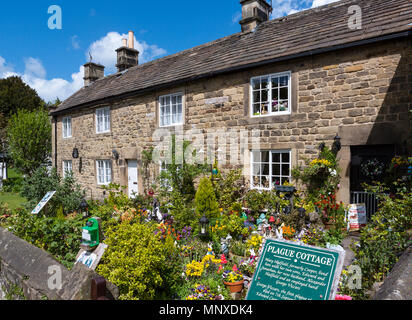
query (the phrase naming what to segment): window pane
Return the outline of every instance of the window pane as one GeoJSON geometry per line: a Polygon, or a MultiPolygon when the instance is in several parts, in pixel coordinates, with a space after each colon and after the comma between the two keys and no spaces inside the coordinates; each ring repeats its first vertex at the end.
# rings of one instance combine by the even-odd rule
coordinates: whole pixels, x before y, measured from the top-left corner
{"type": "Polygon", "coordinates": [[[261,110],[260,105],[260,103],[255,103],[253,106],[253,112],[254,116],[256,114],[260,114],[261,110]]]}
{"type": "Polygon", "coordinates": [[[261,162],[265,162],[269,163],[270,159],[269,161],[269,151],[262,151],[261,154],[261,160],[262,158],[261,162]]]}
{"type": "Polygon", "coordinates": [[[252,186],[256,188],[260,188],[261,187],[260,182],[260,177],[258,176],[254,176],[252,179],[252,186]]]}
{"type": "Polygon", "coordinates": [[[255,176],[262,174],[260,172],[260,165],[258,164],[254,164],[253,167],[252,175],[255,176]]]}
{"type": "Polygon", "coordinates": [[[264,102],[267,102],[268,100],[268,90],[262,90],[261,93],[261,98],[262,100],[260,101],[264,102]]]}
{"type": "Polygon", "coordinates": [[[288,88],[280,88],[280,100],[288,100],[288,88]]]}
{"type": "Polygon", "coordinates": [[[279,176],[281,174],[280,171],[280,165],[278,164],[273,164],[272,167],[272,175],[279,176]]]}
{"type": "Polygon", "coordinates": [[[262,101],[261,100],[261,95],[260,91],[254,91],[253,94],[253,101],[254,103],[262,101]]]}
{"type": "Polygon", "coordinates": [[[280,86],[288,86],[289,78],[288,76],[284,76],[280,77],[280,86]]]}
{"type": "Polygon", "coordinates": [[[279,90],[277,87],[276,89],[272,89],[272,101],[277,101],[279,98],[279,90]]]}
{"type": "Polygon", "coordinates": [[[253,151],[253,161],[254,163],[258,163],[261,162],[261,152],[259,151],[253,151]]]}
{"type": "Polygon", "coordinates": [[[253,90],[259,90],[260,88],[260,79],[255,79],[253,80],[252,81],[252,86],[253,90]]]}
{"type": "Polygon", "coordinates": [[[269,165],[268,163],[266,164],[262,164],[261,166],[262,170],[262,174],[265,175],[269,175],[270,173],[269,169],[269,165]]]}
{"type": "Polygon", "coordinates": [[[172,96],[172,97],[171,101],[172,99],[171,103],[175,105],[177,102],[177,96],[172,96]]]}
{"type": "Polygon", "coordinates": [[[282,165],[282,176],[289,176],[290,174],[289,169],[290,169],[288,164],[286,165],[282,165]]]}
{"type": "Polygon", "coordinates": [[[261,179],[261,187],[266,188],[270,188],[269,181],[269,176],[262,176],[261,179]]]}
{"type": "Polygon", "coordinates": [[[286,162],[289,163],[290,159],[290,153],[288,152],[286,153],[282,153],[282,162],[286,162]]]}
{"type": "Polygon", "coordinates": [[[272,156],[272,162],[275,163],[280,163],[280,153],[274,153],[273,151],[272,156]]]}
{"type": "Polygon", "coordinates": [[[263,90],[267,90],[268,88],[268,79],[266,78],[262,78],[261,81],[261,89],[263,90]]]}
{"type": "Polygon", "coordinates": [[[271,81],[272,83],[272,88],[278,88],[279,86],[279,78],[277,77],[272,77],[271,81]]]}

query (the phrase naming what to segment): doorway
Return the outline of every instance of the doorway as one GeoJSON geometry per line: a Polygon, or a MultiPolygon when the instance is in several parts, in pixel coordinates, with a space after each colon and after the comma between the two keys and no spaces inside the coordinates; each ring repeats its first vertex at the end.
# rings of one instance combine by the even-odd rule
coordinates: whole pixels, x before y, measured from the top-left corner
{"type": "Polygon", "coordinates": [[[137,160],[129,160],[127,161],[128,165],[128,194],[130,198],[135,198],[138,193],[138,168],[137,164],[138,164],[137,160]]]}

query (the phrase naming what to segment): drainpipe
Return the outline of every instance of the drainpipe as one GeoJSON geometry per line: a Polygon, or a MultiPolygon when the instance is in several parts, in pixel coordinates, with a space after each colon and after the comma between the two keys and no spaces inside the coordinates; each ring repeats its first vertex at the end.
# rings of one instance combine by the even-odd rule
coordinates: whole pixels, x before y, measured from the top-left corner
{"type": "Polygon", "coordinates": [[[54,126],[54,146],[55,155],[54,153],[55,159],[55,169],[58,170],[58,165],[57,160],[58,162],[57,144],[57,116],[53,116],[54,126]]]}

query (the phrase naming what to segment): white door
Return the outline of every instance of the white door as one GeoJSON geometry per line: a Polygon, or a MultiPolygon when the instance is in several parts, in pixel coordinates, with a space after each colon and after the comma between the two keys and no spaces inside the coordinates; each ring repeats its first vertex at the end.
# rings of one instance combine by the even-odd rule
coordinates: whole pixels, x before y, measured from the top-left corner
{"type": "Polygon", "coordinates": [[[129,196],[130,198],[134,198],[138,193],[138,175],[137,160],[128,160],[128,188],[129,196]]]}

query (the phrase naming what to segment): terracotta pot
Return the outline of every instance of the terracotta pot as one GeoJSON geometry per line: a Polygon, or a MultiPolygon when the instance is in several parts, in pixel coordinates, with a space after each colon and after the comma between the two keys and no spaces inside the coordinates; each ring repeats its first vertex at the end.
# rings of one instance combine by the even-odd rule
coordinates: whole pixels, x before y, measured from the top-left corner
{"type": "Polygon", "coordinates": [[[236,282],[233,283],[225,282],[224,283],[228,289],[229,289],[231,293],[238,293],[242,291],[243,290],[244,280],[236,282]]]}

